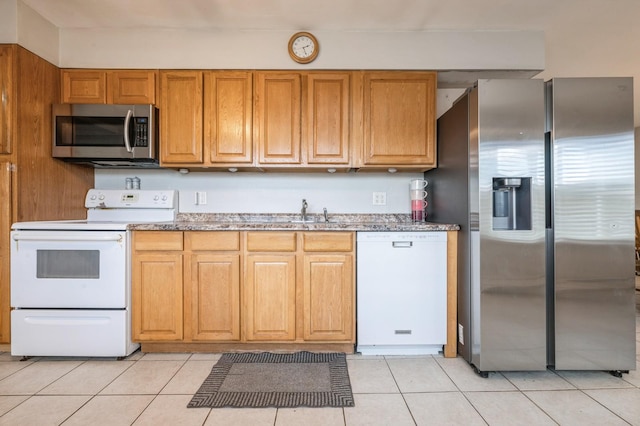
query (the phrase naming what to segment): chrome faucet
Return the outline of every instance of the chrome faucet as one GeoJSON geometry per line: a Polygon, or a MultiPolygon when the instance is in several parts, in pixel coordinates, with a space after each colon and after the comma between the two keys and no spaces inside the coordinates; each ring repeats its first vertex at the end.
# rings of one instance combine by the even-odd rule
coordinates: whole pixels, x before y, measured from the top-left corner
{"type": "Polygon", "coordinates": [[[325,222],[329,222],[328,216],[328,212],[326,206],[324,209],[323,207],[324,218],[325,222]]]}
{"type": "Polygon", "coordinates": [[[301,214],[302,220],[304,223],[307,219],[307,211],[308,205],[306,199],[303,199],[302,201],[302,205],[301,214]]]}

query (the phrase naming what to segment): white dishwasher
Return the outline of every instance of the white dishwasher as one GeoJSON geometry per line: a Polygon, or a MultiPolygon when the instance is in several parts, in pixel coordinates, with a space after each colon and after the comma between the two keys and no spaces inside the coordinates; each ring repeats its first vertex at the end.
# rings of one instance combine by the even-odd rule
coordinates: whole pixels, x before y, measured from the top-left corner
{"type": "Polygon", "coordinates": [[[441,351],[446,341],[447,297],[447,232],[357,232],[357,343],[356,350],[364,355],[399,355],[436,354],[441,351]]]}

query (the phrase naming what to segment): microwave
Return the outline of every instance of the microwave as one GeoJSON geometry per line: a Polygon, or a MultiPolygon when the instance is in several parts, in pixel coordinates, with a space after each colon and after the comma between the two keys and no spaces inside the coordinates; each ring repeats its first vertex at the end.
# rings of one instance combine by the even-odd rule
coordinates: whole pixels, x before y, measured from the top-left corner
{"type": "Polygon", "coordinates": [[[158,110],[152,105],[116,105],[94,104],[54,104],[52,108],[53,138],[52,156],[61,160],[104,168],[159,167],[158,150],[158,110]]]}

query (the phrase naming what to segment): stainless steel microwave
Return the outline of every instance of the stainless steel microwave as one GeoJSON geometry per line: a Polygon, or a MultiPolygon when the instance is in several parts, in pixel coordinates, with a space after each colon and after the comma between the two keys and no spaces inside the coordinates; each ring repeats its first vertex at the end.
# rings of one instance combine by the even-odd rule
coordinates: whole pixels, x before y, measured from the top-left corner
{"type": "Polygon", "coordinates": [[[93,104],[54,104],[52,108],[53,122],[53,142],[52,153],[53,157],[67,161],[91,165],[95,167],[110,168],[143,167],[158,167],[158,110],[152,105],[115,105],[93,104]]]}

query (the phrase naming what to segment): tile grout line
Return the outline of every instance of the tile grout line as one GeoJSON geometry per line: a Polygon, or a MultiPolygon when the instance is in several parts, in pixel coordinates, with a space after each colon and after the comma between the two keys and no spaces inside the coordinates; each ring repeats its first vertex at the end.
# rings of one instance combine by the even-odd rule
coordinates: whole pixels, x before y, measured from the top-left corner
{"type": "Polygon", "coordinates": [[[410,408],[403,392],[398,382],[388,361],[387,356],[383,356],[383,358],[388,369],[398,390],[407,409],[414,424],[415,425],[417,425],[417,422],[415,418],[413,413],[410,408]]]}

